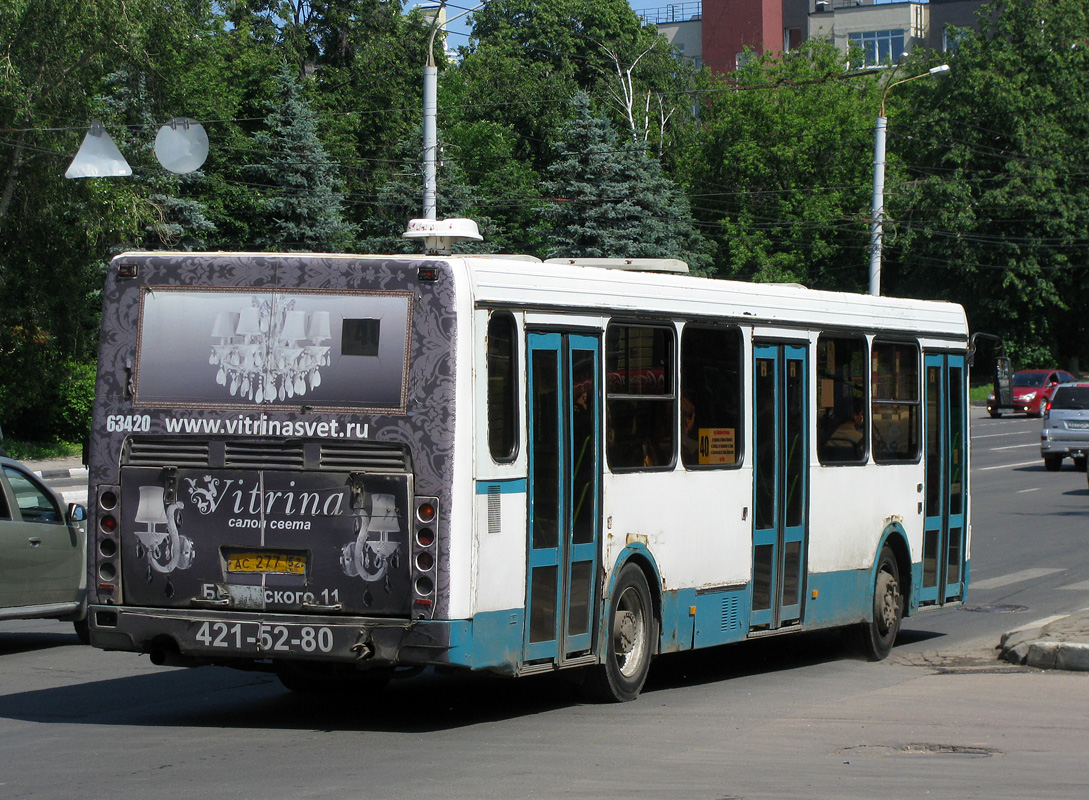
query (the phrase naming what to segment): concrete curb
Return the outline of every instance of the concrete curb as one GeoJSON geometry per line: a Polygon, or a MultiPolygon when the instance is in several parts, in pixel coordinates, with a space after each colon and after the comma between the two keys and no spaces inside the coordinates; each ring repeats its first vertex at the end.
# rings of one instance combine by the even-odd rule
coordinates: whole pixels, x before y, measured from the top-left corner
{"type": "Polygon", "coordinates": [[[1004,633],[998,646],[1000,658],[1012,663],[1042,669],[1058,669],[1074,671],[1089,671],[1089,644],[1079,640],[1089,640],[1086,630],[1086,621],[1089,610],[1083,610],[1072,614],[1057,615],[1032,622],[1004,633]]]}
{"type": "Polygon", "coordinates": [[[45,480],[58,480],[72,478],[86,478],[89,471],[85,468],[73,468],[71,469],[52,469],[34,470],[35,474],[45,480]]]}

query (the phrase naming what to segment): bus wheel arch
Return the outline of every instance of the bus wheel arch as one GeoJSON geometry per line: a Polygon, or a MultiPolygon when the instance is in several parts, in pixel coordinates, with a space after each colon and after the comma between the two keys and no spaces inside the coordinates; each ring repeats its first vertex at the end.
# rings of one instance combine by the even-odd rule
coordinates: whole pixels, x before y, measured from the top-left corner
{"type": "Polygon", "coordinates": [[[900,592],[903,598],[903,616],[909,616],[912,608],[913,590],[914,582],[911,578],[912,574],[912,560],[906,534],[900,525],[894,523],[887,528],[882,537],[882,543],[875,556],[875,571],[877,566],[877,558],[885,546],[891,550],[895,558],[900,580],[900,592]]]}
{"type": "Polygon", "coordinates": [[[872,575],[871,607],[867,619],[858,625],[857,631],[860,650],[867,659],[875,661],[883,660],[890,654],[898,634],[909,603],[910,569],[910,559],[901,530],[887,530],[877,554],[872,575]]]}
{"type": "Polygon", "coordinates": [[[636,698],[644,685],[652,660],[659,650],[660,610],[661,602],[655,570],[650,560],[641,553],[633,553],[619,561],[609,588],[601,622],[601,641],[599,647],[603,662],[587,670],[583,684],[585,692],[594,700],[609,702],[626,702],[636,698]]]}

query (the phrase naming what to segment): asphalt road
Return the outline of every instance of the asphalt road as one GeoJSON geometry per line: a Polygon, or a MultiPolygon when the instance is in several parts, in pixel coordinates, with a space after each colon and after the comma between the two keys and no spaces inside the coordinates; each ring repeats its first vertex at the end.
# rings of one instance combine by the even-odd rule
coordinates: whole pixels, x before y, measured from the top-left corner
{"type": "Polygon", "coordinates": [[[293,695],[268,676],[214,668],[187,670],[153,667],[146,657],[81,648],[67,624],[30,621],[0,623],[0,798],[142,797],[169,798],[668,798],[688,799],[866,797],[1084,797],[1088,771],[1081,751],[1089,728],[1089,674],[1020,669],[995,661],[993,648],[1001,631],[1038,617],[1089,606],[1089,561],[1084,546],[1089,499],[1084,472],[1045,473],[1038,451],[1039,420],[977,420],[973,431],[974,531],[971,598],[965,607],[925,613],[908,620],[892,658],[877,665],[853,659],[837,633],[771,639],[658,659],[641,698],[622,705],[586,705],[564,678],[544,677],[512,681],[484,676],[423,676],[394,683],[381,695],[318,698],[293,695]]]}

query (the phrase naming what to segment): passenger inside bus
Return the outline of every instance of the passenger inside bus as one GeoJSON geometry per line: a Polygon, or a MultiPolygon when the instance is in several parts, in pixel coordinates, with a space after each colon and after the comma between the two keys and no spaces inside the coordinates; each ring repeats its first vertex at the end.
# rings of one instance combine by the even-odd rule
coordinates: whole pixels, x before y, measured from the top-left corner
{"type": "Polygon", "coordinates": [[[863,430],[865,421],[864,407],[862,401],[856,397],[852,405],[852,410],[850,415],[841,420],[840,424],[825,443],[825,454],[832,460],[860,460],[864,453],[864,434],[863,430]]]}

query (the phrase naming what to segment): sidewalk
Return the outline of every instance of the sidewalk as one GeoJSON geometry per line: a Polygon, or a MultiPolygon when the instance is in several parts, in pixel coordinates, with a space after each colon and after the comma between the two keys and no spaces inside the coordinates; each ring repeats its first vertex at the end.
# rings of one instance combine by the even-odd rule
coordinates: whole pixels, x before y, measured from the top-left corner
{"type": "Polygon", "coordinates": [[[23,462],[35,473],[46,481],[70,478],[86,477],[88,473],[79,456],[23,462]]]}

